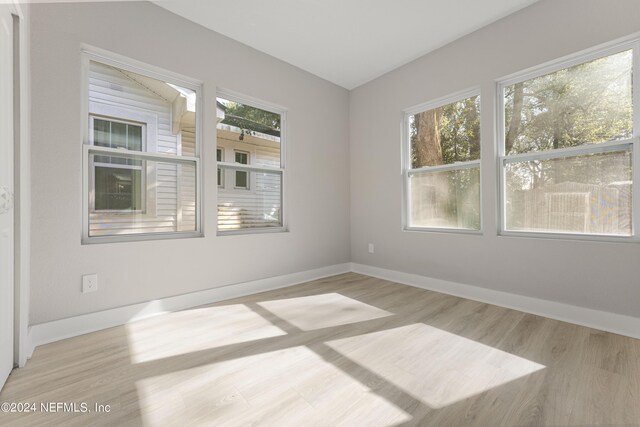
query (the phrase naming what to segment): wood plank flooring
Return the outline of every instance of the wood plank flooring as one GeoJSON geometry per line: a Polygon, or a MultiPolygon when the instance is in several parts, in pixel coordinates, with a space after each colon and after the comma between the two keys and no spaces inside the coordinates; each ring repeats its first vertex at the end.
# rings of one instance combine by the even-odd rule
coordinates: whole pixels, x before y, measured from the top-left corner
{"type": "Polygon", "coordinates": [[[350,273],[291,287],[161,316],[39,347],[25,368],[13,372],[0,396],[0,402],[37,403],[36,413],[0,413],[0,425],[31,426],[141,426],[468,426],[576,426],[595,425],[640,426],[640,341],[616,335],[477,302],[404,286],[365,276],[350,273]],[[41,412],[41,403],[86,403],[90,413],[41,412]],[[111,407],[108,413],[93,412],[95,403],[111,407]]]}

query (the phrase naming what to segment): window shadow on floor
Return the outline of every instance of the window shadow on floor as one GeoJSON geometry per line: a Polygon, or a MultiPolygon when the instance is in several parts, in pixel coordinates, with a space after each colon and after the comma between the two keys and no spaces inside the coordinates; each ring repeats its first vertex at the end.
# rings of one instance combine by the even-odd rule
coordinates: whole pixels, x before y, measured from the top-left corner
{"type": "MultiPolygon", "coordinates": [[[[48,425],[177,425],[190,420],[196,423],[237,425],[268,423],[282,425],[398,425],[560,425],[604,423],[632,424],[640,419],[640,412],[632,400],[640,394],[637,378],[640,374],[640,346],[634,340],[511,310],[350,273],[290,287],[160,316],[39,347],[27,367],[15,372],[0,396],[1,401],[81,401],[111,404],[110,414],[48,414],[41,419],[48,425]]],[[[0,415],[18,426],[34,421],[43,414],[0,415]]]]}

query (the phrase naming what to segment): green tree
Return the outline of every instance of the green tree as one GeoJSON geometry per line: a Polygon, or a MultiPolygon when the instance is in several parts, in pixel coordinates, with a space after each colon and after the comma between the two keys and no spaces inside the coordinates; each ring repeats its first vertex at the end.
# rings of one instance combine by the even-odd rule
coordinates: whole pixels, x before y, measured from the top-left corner
{"type": "MultiPolygon", "coordinates": [[[[505,154],[514,154],[572,147],[628,138],[632,135],[632,114],[631,79],[632,51],[626,51],[534,78],[505,88],[505,154]]],[[[551,181],[558,183],[575,176],[580,168],[579,162],[571,162],[564,166],[560,164],[564,159],[543,161],[533,161],[514,165],[511,185],[518,187],[529,186],[534,188],[551,181]]],[[[585,174],[595,180],[608,181],[606,174],[585,174]]]]}
{"type": "Polygon", "coordinates": [[[225,118],[222,123],[238,127],[249,132],[258,132],[280,137],[281,125],[281,118],[280,114],[273,113],[262,109],[239,103],[230,101],[222,102],[225,112],[225,118]]]}
{"type": "MultiPolygon", "coordinates": [[[[480,159],[480,129],[479,96],[475,96],[416,114],[410,117],[411,159],[412,168],[416,168],[476,160],[480,159]]],[[[457,226],[476,229],[480,227],[479,198],[479,175],[477,169],[461,170],[430,174],[428,186],[436,192],[435,208],[436,216],[447,222],[446,226],[457,226]]]]}
{"type": "Polygon", "coordinates": [[[413,168],[476,160],[480,158],[480,126],[479,97],[475,96],[463,100],[451,103],[441,107],[415,114],[410,120],[411,152],[413,168]]]}

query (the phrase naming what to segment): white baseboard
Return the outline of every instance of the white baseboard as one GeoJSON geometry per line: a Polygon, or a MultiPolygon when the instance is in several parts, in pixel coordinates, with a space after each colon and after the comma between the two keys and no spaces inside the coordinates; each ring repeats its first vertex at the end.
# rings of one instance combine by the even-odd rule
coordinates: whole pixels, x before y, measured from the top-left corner
{"type": "Polygon", "coordinates": [[[29,359],[37,346],[131,322],[145,318],[243,296],[286,287],[351,271],[357,273],[429,290],[504,307],[635,338],[640,338],[640,318],[617,314],[524,296],[407,273],[355,263],[344,263],[316,269],[205,290],[73,317],[35,325],[29,328],[27,351],[29,359]]]}
{"type": "Polygon", "coordinates": [[[387,280],[407,285],[495,305],[571,323],[635,338],[640,338],[640,318],[607,312],[524,296],[422,276],[355,263],[351,263],[351,271],[357,273],[387,280]]]}
{"type": "Polygon", "coordinates": [[[350,263],[345,263],[279,276],[242,283],[229,285],[162,299],[116,308],[34,325],[29,328],[27,352],[29,359],[37,346],[80,335],[124,324],[133,321],[162,314],[204,305],[216,302],[294,285],[343,273],[349,272],[351,267],[350,263]]]}

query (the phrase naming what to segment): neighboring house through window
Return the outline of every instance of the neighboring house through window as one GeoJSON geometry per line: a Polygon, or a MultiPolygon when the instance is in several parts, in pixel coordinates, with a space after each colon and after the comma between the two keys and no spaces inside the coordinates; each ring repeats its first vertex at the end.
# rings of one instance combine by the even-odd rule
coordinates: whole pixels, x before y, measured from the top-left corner
{"type": "Polygon", "coordinates": [[[284,111],[278,108],[266,107],[258,103],[243,100],[232,95],[221,94],[217,99],[218,113],[217,136],[218,186],[218,232],[222,234],[270,231],[285,229],[282,192],[284,169],[282,154],[284,111]]]}
{"type": "Polygon", "coordinates": [[[157,69],[147,74],[137,65],[129,67],[119,60],[112,63],[110,59],[98,58],[89,53],[85,53],[88,80],[87,129],[85,144],[85,167],[83,241],[87,243],[137,238],[183,237],[199,235],[200,226],[199,171],[196,113],[198,84],[169,79],[159,79],[157,69]]]}

